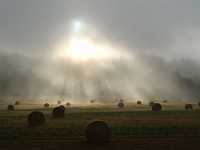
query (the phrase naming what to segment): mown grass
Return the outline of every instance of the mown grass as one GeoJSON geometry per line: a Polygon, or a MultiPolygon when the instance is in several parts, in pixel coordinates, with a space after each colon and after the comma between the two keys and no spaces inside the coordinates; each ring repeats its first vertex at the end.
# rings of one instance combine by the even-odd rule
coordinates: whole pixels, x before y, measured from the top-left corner
{"type": "Polygon", "coordinates": [[[65,119],[52,119],[51,114],[52,108],[48,109],[38,109],[45,114],[47,121],[44,125],[38,128],[27,128],[27,115],[33,110],[27,109],[19,109],[13,112],[4,110],[0,110],[0,139],[5,139],[12,140],[19,139],[17,140],[36,139],[53,139],[84,138],[84,129],[87,124],[92,120],[101,120],[106,121],[109,125],[112,131],[113,137],[124,136],[200,136],[200,112],[192,111],[176,110],[156,112],[152,112],[149,110],[143,110],[137,111],[128,109],[128,110],[111,109],[95,108],[73,108],[67,109],[65,119]]]}

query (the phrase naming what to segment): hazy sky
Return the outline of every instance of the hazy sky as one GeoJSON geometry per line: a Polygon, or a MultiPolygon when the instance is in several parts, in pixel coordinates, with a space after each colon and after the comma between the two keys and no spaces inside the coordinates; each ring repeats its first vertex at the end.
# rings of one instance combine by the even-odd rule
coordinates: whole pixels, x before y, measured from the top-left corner
{"type": "MultiPolygon", "coordinates": [[[[28,79],[28,76],[34,77],[34,81],[39,79],[45,82],[42,86],[52,85],[52,81],[56,77],[51,73],[46,80],[41,70],[52,72],[52,68],[55,72],[58,68],[50,67],[52,62],[48,61],[48,57],[54,50],[55,46],[61,39],[69,36],[71,23],[75,20],[79,20],[89,25],[100,33],[104,40],[122,47],[132,54],[137,56],[138,62],[132,66],[131,62],[120,62],[122,68],[116,68],[119,62],[115,62],[110,71],[113,82],[104,82],[103,88],[111,86],[109,89],[115,87],[113,83],[122,79],[123,83],[127,83],[125,89],[140,94],[131,94],[128,92],[129,97],[133,95],[146,95],[151,96],[158,91],[164,98],[167,94],[177,98],[192,98],[200,96],[197,94],[200,86],[199,70],[200,44],[200,0],[170,0],[172,1],[162,0],[71,0],[0,0],[0,54],[2,58],[0,68],[2,88],[6,89],[2,95],[8,94],[10,89],[18,87],[18,82],[14,84],[11,79],[13,79],[13,74],[17,74],[17,82],[20,77],[20,82],[24,82],[29,87],[33,87],[32,81],[28,79]],[[148,83],[159,80],[157,88],[147,87],[144,82],[148,83]],[[152,67],[154,74],[149,74],[144,71],[152,67]],[[175,94],[173,90],[167,92],[167,88],[173,89],[177,89],[178,94],[175,94]],[[29,70],[23,68],[36,68],[31,70],[32,75],[29,70]],[[125,79],[128,72],[129,80],[125,79]],[[135,84],[135,86],[128,85],[131,80],[131,84],[135,84]],[[15,69],[18,64],[20,69],[15,69]],[[135,77],[143,75],[141,78],[135,77]],[[167,84],[165,89],[163,84],[167,84]],[[125,74],[120,73],[124,70],[125,74]],[[158,78],[155,78],[155,73],[158,78]],[[184,89],[188,86],[190,88],[184,89]]],[[[104,72],[103,76],[97,78],[98,71],[94,76],[95,80],[107,80],[108,76],[102,68],[96,68],[104,72]]],[[[74,83],[76,80],[76,85],[84,85],[82,81],[78,82],[82,78],[78,77],[70,80],[74,83]]],[[[83,90],[86,96],[95,97],[94,91],[92,95],[83,90]]],[[[119,94],[120,89],[116,89],[111,92],[119,94]]],[[[91,82],[91,90],[96,83],[92,83],[91,82]]],[[[67,64],[68,68],[75,66],[67,64]]],[[[97,89],[96,93],[100,93],[97,89]]]]}

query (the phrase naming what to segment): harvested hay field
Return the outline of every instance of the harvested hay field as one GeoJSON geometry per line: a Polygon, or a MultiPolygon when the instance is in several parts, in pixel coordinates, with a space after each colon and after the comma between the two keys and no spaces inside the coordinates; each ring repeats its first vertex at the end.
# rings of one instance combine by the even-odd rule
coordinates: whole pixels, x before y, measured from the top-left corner
{"type": "MultiPolygon", "coordinates": [[[[127,105],[127,107],[123,109],[118,109],[116,105],[112,106],[75,106],[69,109],[66,108],[64,119],[52,119],[52,112],[53,108],[46,109],[42,106],[37,108],[36,105],[32,108],[24,106],[17,107],[14,111],[8,111],[5,106],[0,108],[0,145],[3,149],[11,149],[19,147],[21,149],[26,148],[35,150],[40,149],[62,149],[66,148],[81,149],[94,149],[94,145],[88,144],[85,135],[85,126],[93,120],[100,120],[106,122],[109,126],[112,133],[110,142],[100,148],[103,149],[141,149],[139,150],[152,149],[156,150],[165,149],[181,149],[181,150],[200,146],[200,113],[197,111],[188,111],[184,110],[184,105],[177,106],[171,105],[163,105],[163,110],[160,112],[152,112],[150,107],[146,105],[139,106],[135,105],[127,105]],[[46,119],[46,123],[39,127],[33,129],[27,127],[27,116],[33,111],[40,111],[44,113],[46,119]]],[[[193,107],[198,108],[198,105],[193,107]]]]}

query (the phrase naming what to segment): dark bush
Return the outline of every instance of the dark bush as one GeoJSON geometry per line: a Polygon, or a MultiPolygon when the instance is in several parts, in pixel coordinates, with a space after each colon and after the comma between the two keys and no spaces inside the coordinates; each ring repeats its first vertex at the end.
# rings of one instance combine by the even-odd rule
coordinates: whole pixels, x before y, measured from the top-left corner
{"type": "Polygon", "coordinates": [[[86,137],[88,142],[92,144],[105,143],[110,141],[111,131],[109,127],[106,122],[100,121],[94,121],[87,125],[87,126],[85,130],[86,137]]]}
{"type": "Polygon", "coordinates": [[[40,126],[44,124],[46,120],[44,114],[43,113],[38,111],[35,111],[31,113],[28,115],[28,126],[31,127],[35,127],[40,126]]]}
{"type": "Polygon", "coordinates": [[[8,105],[7,110],[12,111],[16,110],[15,109],[14,105],[8,105]]]}
{"type": "Polygon", "coordinates": [[[157,112],[162,110],[162,105],[158,103],[154,103],[152,106],[152,111],[156,111],[157,112]]]}
{"type": "Polygon", "coordinates": [[[65,114],[65,107],[64,106],[60,106],[53,109],[53,111],[52,116],[53,114],[53,118],[64,118],[65,114]]]}
{"type": "Polygon", "coordinates": [[[193,110],[193,105],[191,104],[185,104],[185,109],[188,110],[193,110]]]}

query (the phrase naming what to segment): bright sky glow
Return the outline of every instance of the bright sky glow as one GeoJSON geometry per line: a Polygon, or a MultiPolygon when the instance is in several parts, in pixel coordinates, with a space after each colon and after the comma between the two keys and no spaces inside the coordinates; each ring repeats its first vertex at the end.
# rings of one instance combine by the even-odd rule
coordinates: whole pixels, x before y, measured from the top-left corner
{"type": "Polygon", "coordinates": [[[58,55],[63,58],[72,60],[78,62],[93,60],[97,60],[108,59],[106,60],[113,59],[117,59],[121,58],[123,54],[122,53],[120,49],[120,51],[113,47],[107,43],[101,41],[104,41],[99,37],[98,36],[98,40],[91,35],[89,33],[88,29],[83,32],[83,25],[85,29],[86,28],[87,28],[86,24],[83,23],[79,21],[75,21],[74,23],[73,21],[73,29],[72,33],[68,39],[69,40],[63,40],[59,46],[59,53],[58,55]]]}
{"type": "Polygon", "coordinates": [[[83,27],[83,23],[79,21],[74,21],[73,24],[73,30],[76,34],[77,33],[81,31],[83,27]]]}

